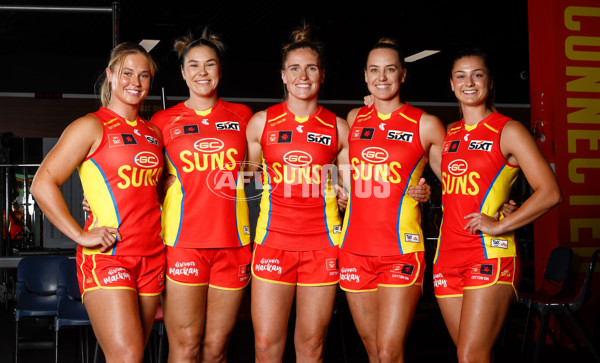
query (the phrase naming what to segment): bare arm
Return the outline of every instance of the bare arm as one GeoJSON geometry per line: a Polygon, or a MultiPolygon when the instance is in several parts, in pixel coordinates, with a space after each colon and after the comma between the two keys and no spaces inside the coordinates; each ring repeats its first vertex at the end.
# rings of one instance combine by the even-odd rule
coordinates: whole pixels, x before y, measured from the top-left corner
{"type": "Polygon", "coordinates": [[[85,233],[71,215],[59,188],[69,177],[76,168],[86,157],[92,153],[99,144],[102,136],[102,126],[95,116],[87,115],[75,121],[67,127],[56,145],[48,154],[37,171],[32,184],[31,193],[49,221],[68,237],[77,243],[85,247],[98,248],[103,252],[109,249],[120,236],[116,228],[103,227],[95,228],[85,233]]]}
{"type": "Polygon", "coordinates": [[[348,198],[347,192],[348,188],[346,187],[350,177],[349,148],[348,139],[349,131],[349,127],[345,120],[338,117],[336,121],[337,125],[338,153],[336,159],[337,168],[338,172],[337,177],[337,182],[334,186],[338,201],[338,208],[342,213],[346,209],[348,198]]]}
{"type": "Polygon", "coordinates": [[[534,221],[560,202],[562,198],[557,180],[552,170],[526,129],[518,121],[510,121],[503,129],[500,142],[501,149],[505,157],[510,164],[519,165],[533,191],[532,195],[515,211],[502,220],[497,221],[490,217],[480,213],[472,213],[464,218],[470,218],[464,229],[470,229],[473,234],[479,231],[492,235],[496,235],[515,230],[534,221]]]}
{"type": "Polygon", "coordinates": [[[247,155],[246,164],[244,170],[251,175],[252,175],[260,169],[262,164],[262,153],[261,138],[266,122],[266,111],[261,111],[253,115],[249,121],[246,129],[247,149],[247,155]]]}

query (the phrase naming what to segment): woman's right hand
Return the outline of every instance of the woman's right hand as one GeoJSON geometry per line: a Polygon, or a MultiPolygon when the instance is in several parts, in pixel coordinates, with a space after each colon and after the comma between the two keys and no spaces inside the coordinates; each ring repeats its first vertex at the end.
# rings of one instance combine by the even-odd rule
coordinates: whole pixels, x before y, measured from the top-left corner
{"type": "Polygon", "coordinates": [[[102,253],[106,252],[110,250],[116,241],[121,241],[121,236],[117,228],[102,226],[104,227],[97,227],[97,220],[95,226],[91,229],[87,231],[83,231],[77,241],[78,244],[84,247],[91,248],[98,248],[102,253]]]}

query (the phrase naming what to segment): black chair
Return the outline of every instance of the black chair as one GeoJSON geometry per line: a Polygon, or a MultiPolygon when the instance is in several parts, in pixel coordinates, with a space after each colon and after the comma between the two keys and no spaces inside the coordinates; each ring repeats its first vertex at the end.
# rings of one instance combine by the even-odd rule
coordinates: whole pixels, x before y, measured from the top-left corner
{"type": "Polygon", "coordinates": [[[67,256],[27,256],[20,261],[17,268],[17,281],[16,285],[17,293],[17,299],[15,311],[15,362],[18,362],[19,338],[19,323],[23,317],[54,317],[57,313],[57,300],[58,268],[63,261],[67,260],[67,256]]]}
{"type": "Polygon", "coordinates": [[[76,272],[76,261],[73,259],[68,259],[59,265],[57,292],[58,299],[57,306],[57,314],[55,318],[55,361],[58,363],[59,341],[59,332],[62,327],[77,327],[78,331],[81,355],[81,362],[88,362],[88,334],[91,324],[86,310],[82,302],[80,290],[78,284],[76,272]]]}
{"type": "Polygon", "coordinates": [[[570,272],[573,255],[572,249],[568,247],[556,247],[551,252],[546,264],[543,279],[539,289],[533,293],[527,294],[528,293],[519,294],[519,303],[524,304],[527,309],[527,313],[522,345],[522,353],[526,351],[527,340],[529,329],[529,324],[531,320],[532,305],[532,301],[538,301],[554,297],[560,297],[564,296],[566,284],[570,272]]]}
{"type": "MultiPolygon", "coordinates": [[[[533,361],[537,362],[548,331],[548,324],[550,315],[554,315],[565,329],[565,331],[569,331],[568,327],[561,319],[562,314],[566,315],[569,320],[582,338],[596,361],[600,363],[600,354],[584,324],[576,313],[589,299],[591,295],[592,280],[595,264],[600,253],[600,248],[593,253],[581,287],[578,294],[572,298],[552,297],[532,301],[532,306],[538,310],[541,316],[540,325],[534,353],[533,361]]],[[[569,335],[575,345],[577,343],[573,336],[569,335]]]]}

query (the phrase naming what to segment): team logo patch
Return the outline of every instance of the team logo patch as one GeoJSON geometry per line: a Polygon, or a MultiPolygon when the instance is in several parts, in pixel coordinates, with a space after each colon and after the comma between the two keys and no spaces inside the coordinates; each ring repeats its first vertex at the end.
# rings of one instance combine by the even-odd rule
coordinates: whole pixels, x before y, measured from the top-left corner
{"type": "Polygon", "coordinates": [[[250,227],[246,225],[244,225],[243,228],[243,233],[246,235],[250,235],[250,227]]]}
{"type": "Polygon", "coordinates": [[[267,132],[267,144],[289,143],[291,143],[292,139],[292,131],[275,131],[271,132],[267,132]]]}
{"type": "Polygon", "coordinates": [[[331,145],[332,137],[329,135],[320,134],[308,132],[307,135],[307,142],[317,143],[320,144],[324,145],[329,146],[331,145]]]}
{"type": "Polygon", "coordinates": [[[312,161],[312,156],[304,151],[297,150],[293,150],[286,153],[283,157],[283,161],[287,164],[298,167],[309,165],[312,161]]]}
{"type": "Polygon", "coordinates": [[[175,127],[170,130],[170,134],[172,139],[176,138],[183,135],[190,134],[197,134],[199,131],[198,125],[194,124],[195,125],[188,125],[175,127]]]}
{"type": "Polygon", "coordinates": [[[145,135],[145,137],[148,142],[149,143],[153,145],[159,146],[159,144],[158,139],[155,138],[151,136],[147,135],[145,135]]]}
{"type": "Polygon", "coordinates": [[[138,144],[133,134],[127,134],[121,133],[123,134],[110,134],[108,135],[109,143],[109,147],[114,147],[126,145],[134,145],[138,144]]]}
{"type": "Polygon", "coordinates": [[[481,265],[473,267],[473,273],[483,275],[493,275],[493,265],[489,264],[481,264],[481,265]]]}
{"type": "Polygon", "coordinates": [[[217,122],[215,123],[217,131],[218,130],[227,130],[240,131],[239,123],[238,122],[230,121],[227,121],[223,122],[217,122]]]}
{"type": "Polygon", "coordinates": [[[354,140],[360,139],[367,140],[372,140],[375,129],[373,128],[369,128],[357,127],[352,130],[352,134],[351,139],[354,140]]]}
{"type": "Polygon", "coordinates": [[[421,240],[420,239],[418,234],[413,234],[405,233],[405,241],[408,242],[412,242],[417,243],[421,240]]]}
{"type": "Polygon", "coordinates": [[[453,140],[455,141],[445,142],[444,142],[443,146],[443,150],[442,152],[443,154],[448,153],[454,153],[458,151],[460,143],[460,140],[453,140]]]}
{"type": "Polygon", "coordinates": [[[340,225],[334,225],[333,228],[333,233],[341,233],[342,229],[342,226],[340,225]]]}
{"type": "Polygon", "coordinates": [[[361,153],[362,158],[367,161],[373,163],[382,163],[386,161],[387,160],[389,156],[388,152],[384,149],[377,147],[369,147],[364,149],[363,149],[361,153]]]}
{"type": "Polygon", "coordinates": [[[393,130],[389,130],[387,134],[387,135],[386,139],[391,140],[401,141],[411,143],[413,138],[413,133],[405,131],[393,130]]]}
{"type": "Polygon", "coordinates": [[[471,140],[468,147],[468,150],[481,150],[489,152],[491,151],[493,146],[493,142],[492,141],[482,140],[471,140]]]}
{"type": "Polygon", "coordinates": [[[491,247],[494,247],[506,249],[508,248],[508,242],[507,240],[499,239],[491,239],[491,247]]]}
{"type": "Polygon", "coordinates": [[[338,259],[336,258],[328,258],[330,259],[326,259],[326,270],[329,271],[334,270],[338,270],[339,268],[338,263],[338,259]]]}
{"type": "Polygon", "coordinates": [[[466,161],[462,159],[458,159],[451,161],[448,165],[448,171],[452,174],[456,176],[459,176],[463,174],[467,171],[468,167],[468,165],[466,161]]]}

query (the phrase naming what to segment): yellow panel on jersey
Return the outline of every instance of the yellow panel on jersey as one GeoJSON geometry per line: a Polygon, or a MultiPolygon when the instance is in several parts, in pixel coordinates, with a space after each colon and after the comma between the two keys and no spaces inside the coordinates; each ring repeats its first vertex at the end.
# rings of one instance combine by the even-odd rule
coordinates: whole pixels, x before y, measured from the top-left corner
{"type": "Polygon", "coordinates": [[[163,211],[168,210],[172,212],[168,213],[162,212],[161,219],[162,230],[161,234],[166,245],[173,246],[174,241],[177,241],[181,229],[181,225],[184,193],[182,189],[182,185],[176,170],[171,162],[169,155],[165,152],[167,172],[170,175],[174,175],[176,178],[171,187],[167,190],[167,194],[163,203],[163,211]]]}

